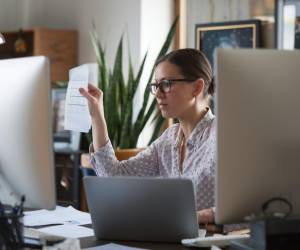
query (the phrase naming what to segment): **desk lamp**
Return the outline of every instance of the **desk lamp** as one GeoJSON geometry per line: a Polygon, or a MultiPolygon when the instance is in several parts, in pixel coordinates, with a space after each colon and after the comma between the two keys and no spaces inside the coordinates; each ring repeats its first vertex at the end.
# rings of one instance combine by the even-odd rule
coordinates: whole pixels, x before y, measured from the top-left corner
{"type": "Polygon", "coordinates": [[[5,41],[4,37],[0,32],[0,44],[6,43],[5,42],[5,41]]]}

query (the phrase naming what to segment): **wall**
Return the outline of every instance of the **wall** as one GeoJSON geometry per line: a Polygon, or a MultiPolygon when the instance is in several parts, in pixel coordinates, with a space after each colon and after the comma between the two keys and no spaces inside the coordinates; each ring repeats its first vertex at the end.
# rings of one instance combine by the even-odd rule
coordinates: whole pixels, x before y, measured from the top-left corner
{"type": "Polygon", "coordinates": [[[217,22],[238,20],[249,19],[251,11],[251,0],[200,0],[187,0],[187,47],[195,47],[195,24],[217,22]]]}
{"type": "Polygon", "coordinates": [[[45,15],[44,20],[44,25],[52,28],[73,29],[77,29],[79,33],[79,63],[91,62],[95,61],[94,53],[91,42],[89,33],[93,22],[94,21],[101,40],[104,46],[107,50],[108,64],[112,64],[116,49],[121,35],[125,32],[129,37],[133,53],[132,54],[132,59],[135,66],[138,62],[140,57],[140,0],[124,0],[120,1],[116,0],[60,0],[54,0],[48,1],[44,0],[45,15]]]}
{"type": "Polygon", "coordinates": [[[22,1],[14,0],[0,0],[0,30],[5,31],[13,30],[20,27],[22,24],[22,11],[23,3],[22,1]]]}
{"type": "MultiPolygon", "coordinates": [[[[111,66],[117,47],[118,43],[122,34],[125,33],[125,42],[127,37],[129,37],[131,50],[132,50],[132,58],[134,66],[138,64],[140,56],[140,5],[139,0],[127,0],[123,1],[113,0],[92,0],[88,0],[94,4],[88,5],[84,3],[84,1],[79,1],[77,8],[77,25],[80,35],[79,43],[81,44],[79,50],[80,62],[88,61],[95,57],[92,49],[89,34],[92,20],[94,20],[101,40],[107,51],[108,61],[111,66]]],[[[127,72],[127,63],[125,63],[125,69],[127,72]]],[[[127,51],[126,46],[123,51],[127,51]]]]}
{"type": "Polygon", "coordinates": [[[8,31],[12,30],[14,31],[20,28],[26,29],[26,28],[34,26],[44,26],[44,14],[45,10],[44,5],[44,0],[0,0],[0,31],[8,31]]]}
{"type": "MultiPolygon", "coordinates": [[[[175,18],[174,13],[174,0],[150,0],[141,0],[141,50],[140,59],[142,59],[146,52],[148,52],[146,61],[145,66],[145,71],[146,73],[142,76],[140,88],[138,94],[134,99],[135,103],[136,111],[133,115],[133,119],[135,119],[137,115],[137,112],[142,105],[143,96],[148,79],[156,59],[165,40],[168,32],[175,18]]],[[[151,137],[151,132],[154,124],[147,124],[146,128],[141,134],[138,143],[139,146],[145,146],[151,137]]]]}
{"type": "Polygon", "coordinates": [[[0,0],[0,30],[15,30],[20,28],[27,29],[35,26],[42,26],[59,29],[77,29],[79,32],[79,63],[95,61],[93,50],[89,35],[89,31],[93,20],[94,20],[101,39],[103,40],[104,45],[108,45],[107,54],[111,63],[116,48],[122,33],[127,32],[131,43],[133,60],[136,65],[140,58],[140,38],[141,28],[140,26],[141,4],[139,0],[124,0],[120,1],[116,0],[50,0],[0,0]]]}

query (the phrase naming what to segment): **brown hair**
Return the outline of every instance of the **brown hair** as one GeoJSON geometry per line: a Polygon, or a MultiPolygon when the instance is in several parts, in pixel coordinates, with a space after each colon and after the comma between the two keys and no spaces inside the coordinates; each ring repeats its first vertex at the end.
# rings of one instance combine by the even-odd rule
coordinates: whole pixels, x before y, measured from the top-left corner
{"type": "Polygon", "coordinates": [[[166,61],[171,63],[179,67],[183,76],[189,79],[195,79],[202,78],[205,83],[205,89],[204,93],[205,97],[208,94],[212,96],[215,91],[215,85],[211,66],[206,56],[200,51],[195,49],[188,48],[186,49],[181,49],[175,50],[160,58],[156,61],[155,66],[161,63],[166,61]]]}

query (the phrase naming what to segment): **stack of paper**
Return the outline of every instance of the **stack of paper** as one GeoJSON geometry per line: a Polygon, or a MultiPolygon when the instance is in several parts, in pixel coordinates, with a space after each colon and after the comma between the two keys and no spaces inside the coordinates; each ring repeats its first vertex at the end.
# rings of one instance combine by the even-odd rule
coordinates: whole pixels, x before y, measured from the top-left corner
{"type": "Polygon", "coordinates": [[[39,226],[44,226],[56,224],[79,225],[91,224],[91,218],[89,213],[82,212],[75,209],[71,206],[67,207],[63,207],[57,206],[55,210],[49,211],[51,210],[39,210],[27,212],[23,213],[25,214],[24,219],[24,226],[30,227],[39,226]]]}
{"type": "Polygon", "coordinates": [[[47,234],[61,236],[61,237],[70,238],[81,238],[85,237],[94,236],[94,234],[93,229],[88,228],[86,227],[74,225],[61,225],[57,226],[54,226],[37,229],[39,231],[47,234]]]}
{"type": "Polygon", "coordinates": [[[57,206],[55,210],[51,211],[47,210],[40,210],[25,212],[24,221],[24,227],[43,227],[35,230],[40,232],[64,237],[69,238],[78,238],[92,236],[94,235],[93,229],[88,228],[79,225],[91,224],[91,218],[89,213],[82,212],[77,210],[70,206],[68,207],[63,207],[57,206]]]}

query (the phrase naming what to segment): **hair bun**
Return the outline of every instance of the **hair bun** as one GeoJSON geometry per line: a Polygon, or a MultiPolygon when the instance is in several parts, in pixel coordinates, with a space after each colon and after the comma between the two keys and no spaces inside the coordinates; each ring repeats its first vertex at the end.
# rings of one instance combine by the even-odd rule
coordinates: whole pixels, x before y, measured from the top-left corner
{"type": "Polygon", "coordinates": [[[212,77],[210,84],[209,83],[208,94],[210,94],[212,96],[215,92],[215,77],[212,77]]]}

